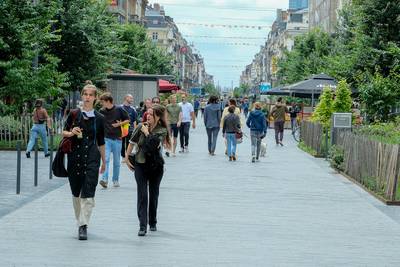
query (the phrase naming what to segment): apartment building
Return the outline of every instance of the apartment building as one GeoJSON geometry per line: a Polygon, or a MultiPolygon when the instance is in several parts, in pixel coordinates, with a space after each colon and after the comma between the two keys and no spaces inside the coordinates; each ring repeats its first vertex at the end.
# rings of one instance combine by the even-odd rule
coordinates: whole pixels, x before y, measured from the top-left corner
{"type": "Polygon", "coordinates": [[[309,28],[312,29],[318,27],[325,31],[329,33],[333,33],[335,32],[340,10],[342,9],[345,4],[349,2],[349,0],[309,0],[309,7],[310,17],[309,28]]]}
{"type": "Polygon", "coordinates": [[[120,24],[129,23],[143,24],[145,15],[145,11],[148,4],[148,0],[111,0],[109,7],[110,10],[117,18],[120,24]]]}

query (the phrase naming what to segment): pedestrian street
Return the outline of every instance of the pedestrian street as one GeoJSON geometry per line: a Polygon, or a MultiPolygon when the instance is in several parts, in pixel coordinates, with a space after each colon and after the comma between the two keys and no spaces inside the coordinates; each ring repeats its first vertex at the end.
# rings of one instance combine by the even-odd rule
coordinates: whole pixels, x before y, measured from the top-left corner
{"type": "Polygon", "coordinates": [[[258,162],[251,163],[250,140],[245,135],[243,144],[238,145],[236,162],[229,162],[224,154],[224,144],[220,132],[215,156],[208,155],[205,128],[198,117],[197,129],[190,129],[189,152],[165,159],[165,174],[161,183],[159,200],[157,232],[149,232],[143,237],[137,236],[138,223],[136,211],[136,184],[131,171],[125,166],[121,167],[120,188],[103,189],[98,185],[96,195],[96,204],[89,227],[87,241],[79,241],[72,208],[71,194],[68,183],[0,218],[0,266],[259,266],[400,266],[400,255],[397,248],[400,237],[400,213],[398,207],[387,207],[330,168],[324,159],[315,159],[299,149],[287,130],[283,139],[284,147],[274,145],[273,130],[269,129],[267,136],[267,155],[258,162]]]}

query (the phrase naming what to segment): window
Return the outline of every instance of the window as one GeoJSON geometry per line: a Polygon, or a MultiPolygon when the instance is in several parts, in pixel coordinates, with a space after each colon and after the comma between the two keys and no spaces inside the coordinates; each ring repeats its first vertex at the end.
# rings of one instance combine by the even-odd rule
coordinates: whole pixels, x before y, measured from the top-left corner
{"type": "Polygon", "coordinates": [[[152,34],[152,38],[153,42],[157,42],[158,40],[158,33],[157,32],[153,32],[152,34]]]}

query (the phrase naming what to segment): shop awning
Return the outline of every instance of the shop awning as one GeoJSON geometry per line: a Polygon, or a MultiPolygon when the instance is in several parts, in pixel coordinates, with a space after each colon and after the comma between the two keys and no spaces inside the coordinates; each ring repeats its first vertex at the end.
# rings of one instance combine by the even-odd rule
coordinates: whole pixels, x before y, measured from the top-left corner
{"type": "Polygon", "coordinates": [[[180,90],[180,87],[175,84],[169,82],[169,81],[161,79],[158,80],[159,86],[159,91],[162,92],[167,92],[175,90],[176,91],[180,90]]]}

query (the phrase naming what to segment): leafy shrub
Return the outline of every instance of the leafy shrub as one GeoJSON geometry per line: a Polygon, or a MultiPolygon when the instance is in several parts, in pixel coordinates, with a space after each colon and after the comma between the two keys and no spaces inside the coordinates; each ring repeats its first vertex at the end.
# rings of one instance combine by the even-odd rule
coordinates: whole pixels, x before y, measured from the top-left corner
{"type": "Polygon", "coordinates": [[[22,123],[11,116],[3,116],[5,117],[0,117],[0,129],[1,133],[7,135],[7,137],[10,133],[13,136],[17,135],[21,129],[22,127],[22,123]]]}
{"type": "Polygon", "coordinates": [[[323,88],[323,92],[320,97],[320,101],[316,107],[314,112],[312,116],[312,120],[315,121],[319,122],[323,125],[324,129],[329,129],[330,127],[331,122],[331,118],[333,111],[333,95],[332,90],[328,87],[323,88]]]}
{"type": "Polygon", "coordinates": [[[386,123],[378,123],[362,126],[356,130],[355,131],[357,134],[364,135],[374,140],[376,140],[384,143],[395,144],[400,144],[400,118],[397,118],[394,122],[386,123]]]}
{"type": "Polygon", "coordinates": [[[334,112],[351,112],[352,103],[351,92],[350,87],[345,80],[341,80],[338,84],[337,89],[335,93],[336,96],[333,102],[333,108],[334,112]]]}
{"type": "Polygon", "coordinates": [[[342,171],[344,170],[344,165],[343,167],[344,159],[344,149],[339,146],[334,145],[330,147],[329,154],[330,165],[334,168],[339,170],[342,171]]]}

